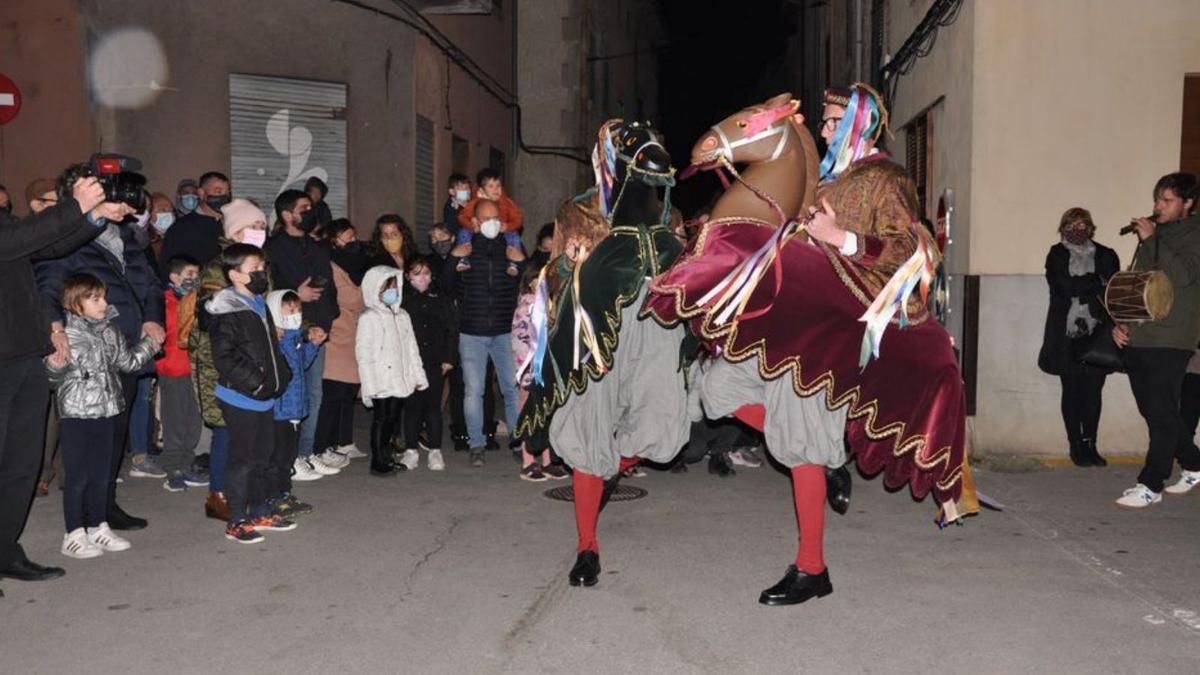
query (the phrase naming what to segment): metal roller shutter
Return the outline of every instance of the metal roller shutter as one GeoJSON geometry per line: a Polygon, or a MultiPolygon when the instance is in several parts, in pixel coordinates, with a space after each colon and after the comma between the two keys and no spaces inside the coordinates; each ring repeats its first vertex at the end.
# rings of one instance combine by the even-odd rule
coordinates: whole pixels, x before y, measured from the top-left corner
{"type": "Polygon", "coordinates": [[[414,229],[419,249],[427,254],[428,231],[434,220],[434,126],[432,120],[420,115],[416,115],[416,150],[415,173],[415,215],[416,221],[414,229]]]}
{"type": "Polygon", "coordinates": [[[254,199],[273,221],[273,203],[277,195],[287,188],[303,189],[304,181],[316,175],[330,186],[326,201],[334,217],[344,217],[348,212],[346,143],[347,135],[345,114],[347,89],[345,84],[286,78],[229,74],[232,179],[234,196],[254,199]]]}

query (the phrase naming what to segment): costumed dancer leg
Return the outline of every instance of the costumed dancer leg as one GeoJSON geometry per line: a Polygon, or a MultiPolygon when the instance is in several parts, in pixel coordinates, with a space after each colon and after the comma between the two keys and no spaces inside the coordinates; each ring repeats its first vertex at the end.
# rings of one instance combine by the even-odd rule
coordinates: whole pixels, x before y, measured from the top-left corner
{"type": "Polygon", "coordinates": [[[576,469],[573,474],[574,506],[578,536],[577,561],[569,573],[568,579],[571,586],[592,586],[597,583],[600,570],[596,532],[601,503],[605,489],[605,481],[599,477],[576,469]]]}
{"type": "Polygon", "coordinates": [[[773,606],[799,604],[815,597],[823,597],[832,593],[832,587],[823,557],[824,513],[826,494],[826,479],[824,467],[814,464],[803,464],[791,468],[794,501],[799,533],[798,551],[795,564],[789,567],[784,577],[774,586],[762,592],[759,600],[761,604],[773,606]]]}
{"type": "MultiPolygon", "coordinates": [[[[840,515],[845,515],[848,511],[852,490],[852,476],[846,465],[835,468],[824,468],[826,498],[831,508],[840,515]]],[[[740,407],[732,415],[747,425],[761,433],[765,427],[765,406],[760,404],[748,404],[740,407]]]]}

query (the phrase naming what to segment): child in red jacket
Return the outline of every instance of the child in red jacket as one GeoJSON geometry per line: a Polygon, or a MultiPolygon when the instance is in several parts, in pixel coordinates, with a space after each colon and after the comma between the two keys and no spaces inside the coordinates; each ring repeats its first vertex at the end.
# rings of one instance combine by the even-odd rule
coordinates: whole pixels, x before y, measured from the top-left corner
{"type": "Polygon", "coordinates": [[[191,486],[207,486],[209,481],[207,474],[193,468],[194,452],[201,434],[202,420],[192,379],[186,339],[180,340],[180,305],[193,306],[185,300],[193,299],[199,284],[200,264],[194,259],[183,254],[172,258],[167,262],[170,285],[165,292],[166,340],[163,346],[163,356],[156,361],[158,380],[163,447],[160,463],[168,475],[163,487],[172,492],[180,492],[191,486]]]}
{"type": "Polygon", "coordinates": [[[478,172],[476,179],[477,186],[472,199],[459,210],[458,217],[459,228],[456,239],[456,245],[469,244],[475,232],[481,232],[490,238],[503,234],[507,246],[523,249],[521,237],[524,220],[523,213],[517,204],[504,192],[500,173],[489,167],[478,172]],[[499,218],[479,221],[475,217],[475,208],[480,199],[496,202],[500,211],[499,218]]]}

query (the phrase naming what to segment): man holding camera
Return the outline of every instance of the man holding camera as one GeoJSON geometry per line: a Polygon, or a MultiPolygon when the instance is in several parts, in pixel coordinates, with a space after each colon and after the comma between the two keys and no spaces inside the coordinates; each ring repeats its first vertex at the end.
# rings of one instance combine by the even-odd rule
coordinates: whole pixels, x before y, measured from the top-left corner
{"type": "Polygon", "coordinates": [[[18,542],[28,514],[41,459],[43,426],[33,422],[44,416],[50,391],[42,358],[66,345],[51,347],[50,328],[36,289],[32,261],[66,255],[98,235],[109,220],[119,222],[133,211],[125,204],[106,202],[104,190],[94,176],[73,180],[58,198],[58,203],[20,220],[0,213],[0,336],[0,577],[31,581],[50,579],[65,574],[61,568],[41,566],[29,560],[18,542]]]}
{"type": "Polygon", "coordinates": [[[1140,241],[1132,268],[1139,271],[1162,270],[1172,282],[1174,297],[1172,309],[1164,319],[1134,326],[1118,325],[1113,329],[1114,342],[1124,349],[1123,359],[1137,405],[1149,428],[1149,448],[1136,486],[1126,491],[1116,504],[1126,508],[1142,508],[1160,502],[1165,482],[1170,476],[1176,459],[1183,470],[1178,482],[1164,489],[1171,494],[1185,494],[1200,483],[1200,452],[1185,429],[1180,412],[1181,388],[1187,365],[1200,339],[1200,217],[1193,213],[1198,194],[1197,179],[1193,174],[1181,172],[1161,177],[1154,189],[1154,218],[1138,218],[1131,224],[1140,241]]]}

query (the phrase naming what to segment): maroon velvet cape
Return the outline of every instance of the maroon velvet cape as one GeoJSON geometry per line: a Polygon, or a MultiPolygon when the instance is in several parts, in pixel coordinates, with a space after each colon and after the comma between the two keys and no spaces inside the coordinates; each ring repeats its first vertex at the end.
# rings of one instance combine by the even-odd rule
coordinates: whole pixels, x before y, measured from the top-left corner
{"type": "Polygon", "coordinates": [[[776,228],[765,222],[732,216],[706,224],[673,267],[653,280],[642,312],[668,325],[685,319],[708,346],[733,362],[756,359],[760,375],[766,379],[789,377],[798,396],[822,395],[830,410],[848,405],[847,431],[851,455],[868,475],[883,471],[885,484],[895,490],[907,483],[916,498],[922,498],[932,490],[939,503],[957,499],[961,493],[965,438],[965,408],[963,384],[948,332],[923,309],[903,330],[894,320],[885,333],[878,357],[861,370],[858,364],[865,324],[858,320],[872,300],[855,271],[855,264],[825,244],[808,244],[801,235],[783,245],[779,267],[768,272],[752,295],[741,320],[716,326],[705,307],[696,306],[700,298],[768,239],[776,228]],[[780,289],[774,299],[778,270],[783,274],[780,289]]]}

